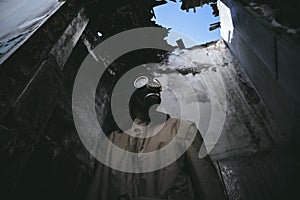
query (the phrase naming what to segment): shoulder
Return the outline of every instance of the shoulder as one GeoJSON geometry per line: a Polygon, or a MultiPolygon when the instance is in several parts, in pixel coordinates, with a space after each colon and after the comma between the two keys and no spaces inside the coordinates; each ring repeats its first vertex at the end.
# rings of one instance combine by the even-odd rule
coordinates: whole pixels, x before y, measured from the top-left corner
{"type": "Polygon", "coordinates": [[[203,143],[203,139],[202,136],[195,123],[191,121],[187,120],[178,119],[174,118],[170,118],[171,122],[172,123],[176,124],[177,127],[178,125],[177,132],[178,136],[183,139],[187,141],[190,141],[195,148],[198,150],[203,143]]]}
{"type": "Polygon", "coordinates": [[[116,131],[112,131],[107,137],[112,141],[120,139],[126,139],[123,137],[125,137],[129,135],[123,133],[125,132],[120,130],[114,130],[116,131]]]}
{"type": "Polygon", "coordinates": [[[177,129],[197,129],[196,124],[193,122],[188,120],[184,120],[175,118],[169,118],[168,121],[169,124],[175,125],[179,128],[177,129]]]}
{"type": "Polygon", "coordinates": [[[183,139],[186,140],[190,140],[196,136],[197,132],[199,132],[197,128],[195,123],[191,121],[179,119],[173,118],[169,118],[167,122],[166,127],[168,127],[173,130],[172,133],[173,136],[177,135],[178,137],[183,139]]]}

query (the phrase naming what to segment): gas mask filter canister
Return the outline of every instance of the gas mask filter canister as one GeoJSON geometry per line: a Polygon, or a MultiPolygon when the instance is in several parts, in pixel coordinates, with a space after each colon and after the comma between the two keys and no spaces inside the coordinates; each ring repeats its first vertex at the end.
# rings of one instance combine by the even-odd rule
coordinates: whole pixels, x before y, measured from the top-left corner
{"type": "Polygon", "coordinates": [[[134,82],[134,87],[141,92],[139,92],[139,97],[143,99],[144,104],[147,106],[151,106],[156,104],[160,104],[161,102],[160,92],[162,91],[162,87],[160,83],[157,79],[149,80],[150,79],[146,76],[139,76],[134,82]]]}

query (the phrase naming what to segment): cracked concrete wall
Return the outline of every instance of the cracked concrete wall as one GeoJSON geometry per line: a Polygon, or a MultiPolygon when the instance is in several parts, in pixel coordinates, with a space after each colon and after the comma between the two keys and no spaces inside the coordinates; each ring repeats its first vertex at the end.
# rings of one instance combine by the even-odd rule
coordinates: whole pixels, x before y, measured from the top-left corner
{"type": "Polygon", "coordinates": [[[225,30],[225,32],[222,36],[233,53],[239,60],[243,68],[250,77],[261,97],[271,111],[278,126],[283,132],[289,134],[292,142],[296,143],[295,148],[299,143],[299,116],[298,112],[300,103],[300,85],[298,80],[300,57],[299,59],[300,48],[298,40],[299,35],[289,34],[283,30],[272,26],[270,22],[261,15],[253,10],[245,1],[222,0],[219,4],[221,21],[221,32],[225,30]],[[230,14],[226,15],[221,15],[224,10],[230,14]],[[234,26],[228,28],[227,24],[231,24],[234,26]],[[230,40],[227,38],[230,32],[230,40]]]}
{"type": "MultiPolygon", "coordinates": [[[[2,193],[1,198],[8,199],[18,199],[22,198],[29,199],[78,199],[82,198],[91,173],[91,161],[88,154],[81,144],[73,127],[73,122],[66,99],[67,84],[66,71],[61,71],[58,58],[48,53],[55,47],[62,48],[63,44],[58,44],[59,38],[74,34],[85,28],[79,20],[75,21],[77,14],[83,6],[82,1],[68,1],[53,15],[12,55],[0,66],[0,141],[1,147],[0,154],[2,162],[0,173],[1,178],[0,185],[2,193]],[[66,32],[70,23],[73,28],[71,32],[66,32]]],[[[71,41],[73,46],[68,46],[72,51],[81,35],[71,41]]],[[[83,46],[81,51],[86,51],[83,46]]]]}
{"type": "MultiPolygon", "coordinates": [[[[2,162],[0,169],[0,186],[4,199],[83,199],[88,188],[94,165],[93,159],[83,146],[77,134],[72,117],[71,98],[73,84],[78,68],[89,52],[89,48],[92,48],[104,39],[114,34],[134,27],[151,26],[157,26],[149,20],[153,17],[151,11],[153,5],[145,4],[140,1],[121,1],[110,3],[105,3],[106,7],[102,7],[102,1],[95,0],[81,1],[69,0],[52,16],[11,56],[0,66],[0,155],[2,162]],[[102,38],[97,37],[97,32],[101,30],[103,34],[102,38]]],[[[107,113],[99,113],[104,116],[107,113]]]]}

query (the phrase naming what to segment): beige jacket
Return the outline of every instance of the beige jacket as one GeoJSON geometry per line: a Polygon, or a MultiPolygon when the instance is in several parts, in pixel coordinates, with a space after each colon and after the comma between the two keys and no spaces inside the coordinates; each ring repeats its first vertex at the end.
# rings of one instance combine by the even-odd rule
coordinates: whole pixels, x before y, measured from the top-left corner
{"type": "Polygon", "coordinates": [[[93,182],[92,182],[87,200],[119,200],[123,199],[150,200],[166,199],[179,200],[221,200],[225,198],[222,186],[214,166],[209,156],[201,159],[197,156],[203,141],[201,136],[194,123],[175,119],[169,118],[163,126],[156,126],[148,128],[132,125],[131,133],[147,134],[158,128],[161,130],[155,136],[143,139],[130,136],[131,135],[118,131],[112,132],[108,137],[114,144],[127,151],[136,152],[149,152],[157,150],[167,145],[178,132],[180,125],[184,127],[179,130],[184,131],[186,136],[196,132],[196,136],[193,142],[181,157],[171,164],[163,168],[153,172],[143,173],[127,173],[118,171],[110,168],[100,163],[98,163],[93,182]]]}

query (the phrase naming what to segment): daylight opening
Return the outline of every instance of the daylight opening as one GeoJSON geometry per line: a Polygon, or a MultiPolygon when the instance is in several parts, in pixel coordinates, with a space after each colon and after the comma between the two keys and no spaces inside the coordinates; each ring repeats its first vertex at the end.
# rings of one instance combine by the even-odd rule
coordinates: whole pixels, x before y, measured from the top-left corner
{"type": "Polygon", "coordinates": [[[170,28],[171,29],[167,39],[168,43],[172,45],[177,44],[179,46],[177,41],[181,39],[187,48],[197,45],[203,44],[220,39],[219,18],[216,3],[206,4],[201,7],[192,8],[184,10],[182,10],[182,2],[174,2],[170,1],[163,5],[154,8],[155,17],[151,20],[154,21],[158,24],[166,28],[170,28]],[[178,38],[176,33],[181,33],[179,34],[187,37],[182,38],[178,38]]]}

